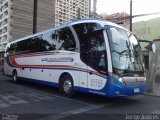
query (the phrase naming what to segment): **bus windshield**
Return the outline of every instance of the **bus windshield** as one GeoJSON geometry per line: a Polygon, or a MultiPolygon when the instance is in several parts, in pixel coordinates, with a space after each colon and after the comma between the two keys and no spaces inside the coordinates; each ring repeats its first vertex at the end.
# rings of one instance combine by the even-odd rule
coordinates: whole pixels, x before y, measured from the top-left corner
{"type": "Polygon", "coordinates": [[[140,76],[144,76],[143,61],[143,57],[141,49],[139,44],[136,38],[133,34],[129,32],[122,29],[113,27],[109,27],[107,30],[107,33],[109,41],[111,53],[113,68],[113,73],[122,76],[134,76],[132,75],[140,76]]]}

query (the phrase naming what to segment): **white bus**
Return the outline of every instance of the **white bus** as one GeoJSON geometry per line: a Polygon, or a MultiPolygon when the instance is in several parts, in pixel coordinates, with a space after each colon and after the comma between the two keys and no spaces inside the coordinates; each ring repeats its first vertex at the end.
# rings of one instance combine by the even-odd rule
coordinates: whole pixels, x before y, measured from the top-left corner
{"type": "Polygon", "coordinates": [[[4,62],[4,73],[7,75],[12,76],[14,82],[21,80],[43,84],[51,86],[59,87],[63,94],[71,98],[76,91],[91,93],[110,97],[127,96],[139,94],[143,94],[145,90],[145,76],[143,64],[143,58],[141,49],[137,40],[131,32],[120,26],[103,20],[93,19],[82,19],[72,22],[66,23],[58,27],[51,29],[29,36],[22,38],[8,44],[6,48],[6,54],[4,62]]]}

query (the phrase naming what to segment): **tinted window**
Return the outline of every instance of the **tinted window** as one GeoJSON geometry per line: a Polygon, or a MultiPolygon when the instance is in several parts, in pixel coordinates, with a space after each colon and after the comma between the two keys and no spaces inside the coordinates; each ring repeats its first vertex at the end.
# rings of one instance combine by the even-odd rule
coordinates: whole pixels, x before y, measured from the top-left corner
{"type": "Polygon", "coordinates": [[[52,50],[54,49],[51,49],[52,47],[47,41],[43,39],[43,34],[42,34],[40,35],[39,35],[28,40],[28,46],[30,51],[33,52],[40,52],[52,50]]]}
{"type": "Polygon", "coordinates": [[[76,43],[71,31],[70,28],[66,27],[64,28],[50,32],[49,32],[45,34],[44,33],[42,39],[48,43],[46,47],[47,48],[50,50],[60,50],[75,51],[76,49],[76,43]],[[51,46],[48,46],[49,45],[51,46]]]}
{"type": "Polygon", "coordinates": [[[16,45],[15,44],[11,44],[7,49],[7,51],[6,49],[7,54],[15,54],[16,50],[16,45]]]}
{"type": "Polygon", "coordinates": [[[66,27],[58,30],[56,30],[42,34],[19,42],[11,44],[10,47],[7,48],[7,52],[10,54],[19,54],[24,53],[39,52],[55,50],[60,50],[75,51],[76,49],[76,43],[71,31],[70,28],[66,27]]]}
{"type": "Polygon", "coordinates": [[[103,31],[101,30],[96,30],[96,28],[100,27],[99,24],[91,23],[84,23],[82,24],[78,24],[73,26],[76,32],[80,42],[80,49],[81,57],[82,61],[91,67],[100,72],[106,73],[107,71],[107,67],[106,50],[105,43],[103,35],[103,31]]]}

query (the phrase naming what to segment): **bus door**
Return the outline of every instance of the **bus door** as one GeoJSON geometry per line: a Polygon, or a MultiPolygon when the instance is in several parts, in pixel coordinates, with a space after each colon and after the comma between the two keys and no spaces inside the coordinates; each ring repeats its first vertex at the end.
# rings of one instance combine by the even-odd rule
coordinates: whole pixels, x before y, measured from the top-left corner
{"type": "Polygon", "coordinates": [[[98,24],[96,23],[81,23],[73,26],[74,29],[78,37],[80,44],[80,58],[82,62],[83,63],[84,63],[83,67],[88,70],[80,74],[80,86],[83,86],[82,83],[85,83],[84,88],[85,87],[89,87],[88,88],[94,89],[100,85],[96,84],[98,81],[102,81],[101,82],[105,81],[105,78],[101,77],[103,73],[105,75],[107,72],[107,62],[106,58],[107,54],[104,40],[103,31],[104,30],[97,30],[96,32],[96,28],[102,27],[98,24]],[[88,82],[86,83],[84,82],[88,82]]]}
{"type": "Polygon", "coordinates": [[[102,89],[104,85],[106,82],[107,65],[107,53],[106,49],[103,35],[103,31],[95,31],[95,33],[94,31],[92,35],[91,33],[90,39],[88,41],[88,87],[92,89],[102,89]]]}

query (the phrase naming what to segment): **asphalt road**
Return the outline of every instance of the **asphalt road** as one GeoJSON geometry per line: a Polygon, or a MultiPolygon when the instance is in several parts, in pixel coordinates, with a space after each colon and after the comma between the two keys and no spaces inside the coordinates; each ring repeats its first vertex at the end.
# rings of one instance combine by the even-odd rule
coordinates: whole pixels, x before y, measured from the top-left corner
{"type": "Polygon", "coordinates": [[[160,119],[160,97],[154,97],[141,95],[129,97],[121,98],[107,98],[100,96],[88,94],[77,93],[77,96],[73,98],[67,98],[60,94],[57,88],[40,85],[35,84],[31,83],[23,82],[16,84],[12,82],[11,78],[5,77],[0,74],[0,113],[1,115],[0,119],[7,120],[4,118],[13,118],[16,120],[53,120],[51,119],[58,120],[82,120],[80,119],[87,120],[91,120],[98,119],[96,120],[102,119],[100,120],[106,119],[121,120],[119,119],[125,120],[123,119],[134,120],[145,119],[149,120],[149,118],[156,120],[160,119]]]}

